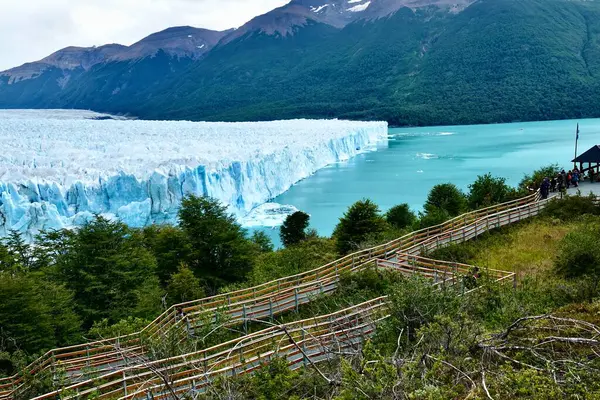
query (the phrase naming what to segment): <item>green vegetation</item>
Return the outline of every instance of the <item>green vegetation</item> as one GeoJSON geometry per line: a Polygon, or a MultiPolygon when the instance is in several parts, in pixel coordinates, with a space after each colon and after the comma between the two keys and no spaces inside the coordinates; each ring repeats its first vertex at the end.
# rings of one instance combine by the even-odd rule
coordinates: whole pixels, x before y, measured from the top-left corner
{"type": "MultiPolygon", "coordinates": [[[[539,342],[542,359],[532,352],[515,352],[496,345],[494,333],[503,333],[519,318],[535,315],[567,316],[598,324],[600,280],[597,244],[600,240],[600,210],[591,197],[571,197],[552,201],[540,217],[488,233],[473,241],[436,250],[430,257],[488,268],[518,272],[518,289],[486,283],[483,288],[464,297],[451,290],[436,290],[425,280],[372,269],[341,277],[339,286],[334,295],[319,297],[292,312],[276,317],[281,323],[330,313],[383,295],[390,295],[391,314],[368,345],[346,359],[318,364],[336,385],[331,386],[312,368],[291,373],[277,361],[255,376],[218,382],[205,396],[220,399],[224,390],[244,398],[276,398],[280,397],[354,399],[401,397],[411,399],[484,397],[483,378],[493,398],[593,398],[600,390],[594,376],[600,368],[598,360],[583,347],[556,347],[553,353],[539,342]],[[573,361],[567,372],[560,360],[573,361]]],[[[320,238],[306,231],[307,218],[289,219],[285,232],[300,240],[276,252],[265,234],[248,235],[215,199],[188,196],[182,204],[179,226],[154,226],[136,230],[98,216],[80,229],[44,232],[30,245],[14,232],[0,244],[0,372],[11,375],[34,357],[51,348],[138,331],[169,305],[300,273],[323,265],[348,252],[391,239],[431,222],[435,213],[442,221],[474,205],[484,207],[528,192],[507,188],[503,180],[486,175],[478,177],[465,195],[448,183],[432,188],[424,214],[417,218],[405,204],[392,208],[384,217],[375,203],[365,199],[356,203],[341,217],[333,238],[320,238]]],[[[242,329],[221,328],[208,321],[195,334],[196,338],[182,345],[178,337],[160,339],[151,345],[151,358],[160,358],[219,343],[243,334],[242,329]]],[[[506,342],[516,347],[544,339],[556,326],[552,320],[538,319],[527,322],[515,333],[506,333],[506,342]]],[[[586,333],[566,322],[566,333],[586,338],[586,333]]],[[[254,321],[244,328],[250,333],[267,327],[254,321]]],[[[49,386],[43,379],[37,384],[49,386]]]]}
{"type": "Polygon", "coordinates": [[[91,109],[136,115],[146,118],[208,120],[268,120],[299,117],[385,120],[397,126],[486,123],[592,117],[598,117],[600,93],[600,3],[592,1],[537,0],[480,0],[458,14],[445,12],[433,7],[413,11],[406,8],[386,18],[357,22],[340,29],[310,21],[305,26],[296,27],[293,35],[271,35],[255,32],[215,48],[196,63],[184,58],[171,58],[161,51],[153,57],[131,62],[113,62],[97,66],[88,71],[75,70],[63,90],[58,84],[63,76],[62,71],[51,67],[40,78],[7,85],[7,77],[0,81],[0,107],[38,108],[42,107],[91,109]]]}
{"type": "Polygon", "coordinates": [[[590,302],[597,295],[600,282],[600,252],[598,248],[600,241],[600,219],[586,221],[585,225],[578,228],[569,233],[562,241],[555,261],[555,265],[557,273],[569,279],[577,279],[580,286],[588,288],[590,302]]]}
{"type": "Polygon", "coordinates": [[[307,233],[306,231],[309,225],[310,216],[303,212],[297,211],[286,218],[280,229],[280,237],[282,242],[285,247],[288,247],[299,243],[307,238],[307,233]]]}
{"type": "Polygon", "coordinates": [[[414,212],[412,212],[407,204],[401,204],[391,208],[385,215],[386,221],[392,226],[398,229],[405,229],[413,226],[417,220],[417,217],[414,212]]]}
{"type": "Polygon", "coordinates": [[[374,239],[380,238],[386,228],[386,224],[385,220],[381,214],[378,205],[367,199],[354,203],[343,216],[334,231],[333,236],[336,240],[338,252],[341,254],[346,254],[358,249],[360,245],[370,239],[374,239]]]}
{"type": "MultiPolygon", "coordinates": [[[[581,216],[569,222],[559,224],[545,216],[487,234],[477,240],[437,251],[435,257],[459,255],[466,262],[476,263],[483,268],[501,266],[506,269],[514,268],[520,275],[516,290],[510,285],[489,285],[463,298],[451,291],[436,290],[424,280],[417,278],[391,280],[383,289],[391,298],[391,317],[379,326],[376,336],[359,351],[347,351],[345,357],[292,372],[284,368],[285,362],[281,359],[262,370],[259,381],[256,375],[233,379],[227,378],[211,388],[205,399],[235,398],[239,396],[255,399],[271,398],[318,399],[461,399],[472,398],[551,399],[574,398],[600,399],[600,387],[597,377],[600,366],[600,357],[594,353],[599,347],[583,343],[597,334],[594,330],[588,331],[585,324],[600,324],[599,290],[595,289],[593,302],[588,303],[589,289],[565,278],[555,267],[557,257],[574,232],[600,226],[600,221],[591,216],[581,216]],[[575,338],[582,338],[583,345],[571,342],[575,338]],[[328,383],[323,375],[334,384],[328,383]]],[[[569,200],[557,201],[557,207],[568,206],[569,200]]]]}

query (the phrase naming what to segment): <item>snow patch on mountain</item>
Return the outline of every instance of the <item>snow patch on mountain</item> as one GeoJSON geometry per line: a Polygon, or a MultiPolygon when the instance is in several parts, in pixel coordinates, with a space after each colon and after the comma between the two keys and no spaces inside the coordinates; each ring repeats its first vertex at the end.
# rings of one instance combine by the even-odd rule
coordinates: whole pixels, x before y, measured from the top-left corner
{"type": "Polygon", "coordinates": [[[367,2],[348,8],[347,11],[354,12],[360,12],[364,11],[370,6],[371,2],[372,1],[367,1],[367,2]]]}
{"type": "MultiPolygon", "coordinates": [[[[171,121],[106,120],[107,115],[75,111],[0,111],[0,204],[0,237],[15,229],[30,236],[44,229],[58,229],[83,224],[97,213],[119,219],[132,226],[139,227],[153,223],[174,223],[181,200],[186,194],[207,195],[218,199],[229,206],[230,211],[240,219],[264,203],[289,189],[292,185],[328,165],[351,157],[371,149],[387,135],[387,122],[368,122],[299,120],[247,123],[215,123],[171,121]]],[[[264,219],[265,215],[283,215],[281,207],[273,209],[256,210],[254,219],[264,219]]]]}

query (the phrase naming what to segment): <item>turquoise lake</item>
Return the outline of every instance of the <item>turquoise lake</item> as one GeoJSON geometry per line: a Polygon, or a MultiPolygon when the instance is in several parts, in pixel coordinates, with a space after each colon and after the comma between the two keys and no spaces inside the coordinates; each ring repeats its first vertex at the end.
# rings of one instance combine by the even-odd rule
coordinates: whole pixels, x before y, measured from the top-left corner
{"type": "MultiPolygon", "coordinates": [[[[431,187],[439,183],[452,182],[464,190],[480,175],[489,172],[496,176],[505,177],[510,185],[517,185],[524,175],[542,166],[555,163],[569,169],[574,153],[576,123],[580,124],[579,154],[600,142],[600,118],[575,121],[554,121],[488,125],[399,128],[390,129],[388,143],[382,143],[378,151],[362,154],[346,162],[330,165],[292,187],[289,191],[275,198],[273,202],[294,206],[311,215],[311,225],[322,235],[330,235],[339,218],[352,203],[364,198],[369,198],[377,203],[383,211],[399,203],[407,203],[416,211],[420,210],[431,187]]],[[[278,229],[267,229],[268,234],[276,239],[278,229]]]]}

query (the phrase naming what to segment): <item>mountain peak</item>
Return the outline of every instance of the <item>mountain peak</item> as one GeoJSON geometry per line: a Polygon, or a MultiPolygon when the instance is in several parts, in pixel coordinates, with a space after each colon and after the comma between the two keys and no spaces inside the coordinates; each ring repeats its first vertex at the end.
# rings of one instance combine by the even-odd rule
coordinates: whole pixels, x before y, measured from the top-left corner
{"type": "Polygon", "coordinates": [[[221,39],[234,30],[220,31],[216,31],[188,26],[182,26],[178,27],[172,27],[150,35],[135,43],[113,57],[115,60],[124,60],[142,58],[156,54],[159,50],[163,50],[168,54],[172,56],[198,58],[214,47],[221,39]]]}
{"type": "Polygon", "coordinates": [[[404,7],[414,9],[435,6],[455,13],[461,11],[477,0],[293,0],[289,3],[253,19],[225,38],[224,44],[251,32],[262,32],[268,34],[278,34],[285,36],[293,33],[294,27],[306,25],[309,20],[329,25],[340,29],[353,22],[360,20],[376,19],[387,16],[404,7]]]}

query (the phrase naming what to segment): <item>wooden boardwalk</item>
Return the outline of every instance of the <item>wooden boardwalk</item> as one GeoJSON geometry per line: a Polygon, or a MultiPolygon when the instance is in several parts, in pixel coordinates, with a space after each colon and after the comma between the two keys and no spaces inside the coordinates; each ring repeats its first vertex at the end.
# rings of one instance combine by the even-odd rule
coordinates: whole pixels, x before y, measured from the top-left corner
{"type": "MultiPolygon", "coordinates": [[[[173,306],[140,332],[134,334],[50,351],[27,367],[28,375],[35,375],[43,372],[53,374],[58,368],[66,370],[68,379],[77,384],[86,377],[82,371],[91,369],[100,374],[111,374],[129,368],[132,362],[146,363],[144,339],[163,336],[167,332],[177,331],[190,333],[200,326],[224,313],[232,324],[243,323],[251,319],[271,319],[275,315],[295,309],[318,295],[332,292],[336,288],[340,273],[361,270],[380,260],[398,262],[398,254],[418,255],[425,251],[471,239],[490,230],[537,215],[546,203],[539,200],[539,195],[535,194],[525,198],[464,214],[443,224],[411,233],[386,244],[349,255],[317,269],[249,288],[173,306]]],[[[19,374],[8,378],[0,379],[0,399],[11,398],[27,387],[24,377],[19,374]]]]}

